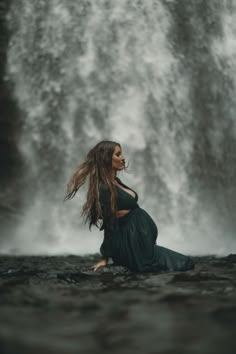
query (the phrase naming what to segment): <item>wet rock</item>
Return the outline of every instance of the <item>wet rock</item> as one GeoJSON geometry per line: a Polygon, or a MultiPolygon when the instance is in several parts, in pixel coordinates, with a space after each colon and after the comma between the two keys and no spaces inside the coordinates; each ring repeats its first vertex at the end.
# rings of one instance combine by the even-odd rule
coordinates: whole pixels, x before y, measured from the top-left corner
{"type": "Polygon", "coordinates": [[[226,259],[227,261],[232,263],[236,263],[236,254],[231,254],[227,256],[226,259]]]}

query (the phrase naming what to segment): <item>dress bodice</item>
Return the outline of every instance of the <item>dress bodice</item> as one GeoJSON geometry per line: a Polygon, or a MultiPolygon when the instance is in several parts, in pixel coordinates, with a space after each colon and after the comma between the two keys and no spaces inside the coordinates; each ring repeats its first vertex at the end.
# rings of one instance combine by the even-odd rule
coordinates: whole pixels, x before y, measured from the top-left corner
{"type": "MultiPolygon", "coordinates": [[[[115,185],[117,194],[117,200],[116,198],[117,207],[117,211],[122,210],[131,210],[136,208],[139,207],[138,202],[137,204],[138,198],[138,194],[133,190],[123,183],[122,182],[118,177],[115,177],[116,181],[123,187],[127,189],[129,189],[135,193],[135,197],[134,197],[128,192],[123,189],[117,185],[115,185]]],[[[103,224],[101,230],[105,227],[111,218],[112,217],[111,212],[110,201],[111,193],[108,186],[106,184],[102,183],[100,186],[99,190],[99,194],[100,194],[99,198],[101,205],[103,216],[103,224]]]]}
{"type": "Polygon", "coordinates": [[[125,188],[130,190],[134,192],[135,193],[135,197],[134,198],[131,194],[120,187],[116,185],[117,195],[117,210],[126,210],[135,208],[137,205],[138,198],[138,194],[133,190],[129,187],[122,183],[120,179],[117,177],[115,178],[118,183],[125,188]]]}
{"type": "MultiPolygon", "coordinates": [[[[135,197],[134,197],[128,192],[123,189],[117,185],[115,185],[117,193],[117,210],[125,210],[132,209],[136,207],[137,207],[138,195],[135,191],[123,183],[122,182],[118,177],[115,177],[116,181],[123,187],[132,191],[135,193],[135,197]]],[[[110,200],[110,191],[108,186],[104,184],[101,184],[99,191],[100,191],[100,202],[102,207],[108,205],[110,200]]]]}

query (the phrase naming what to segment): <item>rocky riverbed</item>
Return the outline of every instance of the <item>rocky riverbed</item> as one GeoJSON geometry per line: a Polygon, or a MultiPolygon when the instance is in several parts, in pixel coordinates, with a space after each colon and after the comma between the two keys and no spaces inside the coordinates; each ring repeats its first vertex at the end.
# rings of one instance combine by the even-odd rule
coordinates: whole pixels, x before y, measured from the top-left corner
{"type": "Polygon", "coordinates": [[[187,272],[157,273],[133,273],[122,267],[111,264],[96,272],[81,272],[87,267],[97,262],[100,256],[97,254],[84,256],[0,256],[0,354],[78,354],[97,353],[130,354],[134,353],[151,354],[191,353],[198,354],[232,354],[236,352],[236,255],[232,254],[221,258],[214,256],[194,257],[195,269],[187,272]]]}

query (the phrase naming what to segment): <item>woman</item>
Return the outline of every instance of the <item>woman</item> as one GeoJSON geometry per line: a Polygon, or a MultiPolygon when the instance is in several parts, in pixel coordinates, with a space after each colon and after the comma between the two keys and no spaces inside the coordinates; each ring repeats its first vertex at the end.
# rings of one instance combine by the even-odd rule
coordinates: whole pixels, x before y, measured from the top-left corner
{"type": "Polygon", "coordinates": [[[72,176],[67,187],[67,194],[65,199],[73,198],[76,193],[84,183],[87,177],[89,177],[89,186],[87,194],[87,200],[83,207],[81,216],[86,216],[85,224],[89,220],[89,230],[93,224],[104,231],[104,239],[100,249],[102,259],[90,268],[95,271],[101,267],[106,266],[110,256],[115,263],[126,267],[132,271],[145,272],[172,271],[186,271],[194,268],[194,264],[191,258],[158,245],[156,243],[158,232],[156,224],[147,212],[138,206],[138,194],[122,182],[117,176],[117,172],[126,168],[125,161],[120,144],[113,141],[101,141],[89,151],[86,159],[72,176]]]}

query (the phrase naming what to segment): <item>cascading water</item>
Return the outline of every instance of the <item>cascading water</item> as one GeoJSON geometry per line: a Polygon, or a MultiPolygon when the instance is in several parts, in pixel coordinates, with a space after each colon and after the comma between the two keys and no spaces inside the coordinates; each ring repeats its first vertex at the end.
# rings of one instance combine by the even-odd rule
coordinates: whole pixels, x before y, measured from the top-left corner
{"type": "Polygon", "coordinates": [[[83,227],[80,212],[86,195],[80,192],[74,200],[66,203],[62,202],[69,177],[83,159],[90,148],[100,140],[112,139],[121,143],[126,160],[130,160],[130,174],[120,174],[121,179],[139,193],[139,205],[147,210],[157,223],[159,230],[159,244],[176,250],[196,254],[216,253],[221,254],[229,252],[235,244],[234,233],[235,228],[234,211],[236,196],[236,188],[233,181],[236,176],[235,151],[236,130],[235,115],[235,64],[236,38],[234,26],[236,11],[233,1],[215,1],[210,4],[205,1],[149,0],[92,1],[32,0],[13,0],[7,21],[11,35],[7,56],[7,79],[14,84],[14,96],[20,109],[23,125],[19,140],[19,147],[25,164],[21,191],[24,214],[15,234],[15,238],[5,242],[3,251],[15,253],[84,253],[98,251],[102,236],[95,228],[92,234],[83,227]]]}

